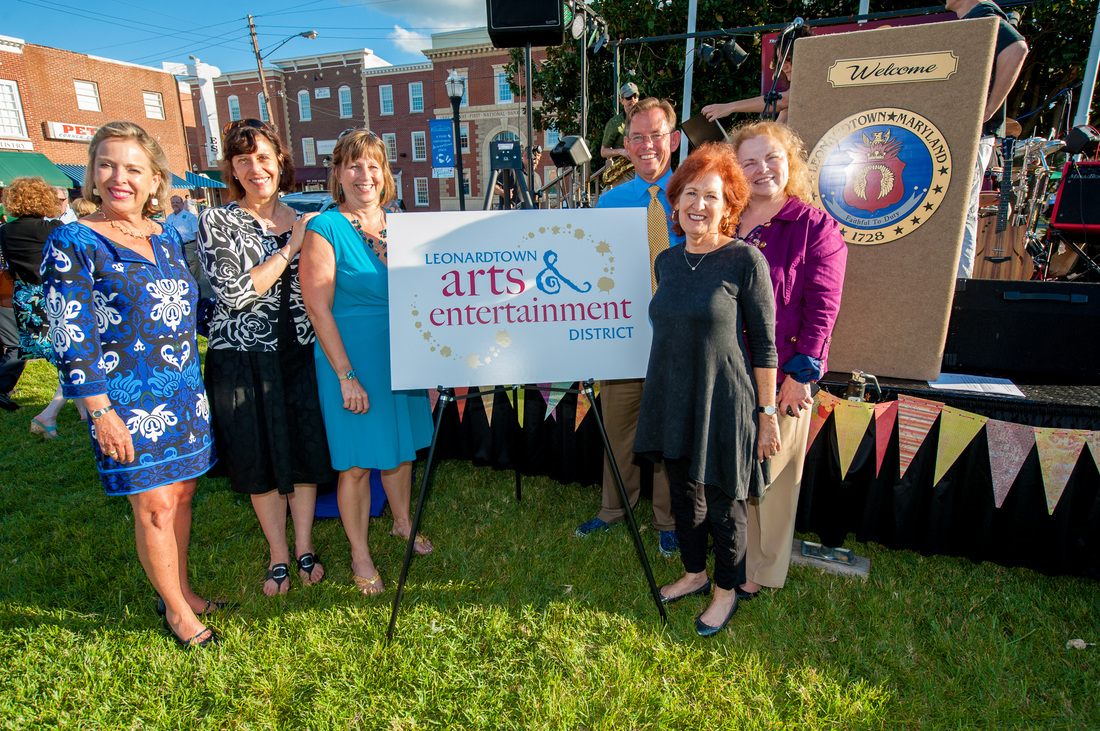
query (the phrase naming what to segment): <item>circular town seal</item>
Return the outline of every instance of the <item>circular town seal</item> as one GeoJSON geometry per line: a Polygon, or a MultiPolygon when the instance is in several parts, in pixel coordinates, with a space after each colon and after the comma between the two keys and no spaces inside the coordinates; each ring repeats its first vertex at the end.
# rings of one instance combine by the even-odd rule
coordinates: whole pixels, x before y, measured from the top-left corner
{"type": "Polygon", "coordinates": [[[914,232],[930,219],[939,208],[950,184],[952,168],[951,153],[944,136],[932,122],[922,115],[901,108],[878,108],[854,114],[839,122],[823,135],[810,153],[808,162],[814,196],[838,222],[845,241],[850,244],[869,245],[889,243],[914,232]]]}

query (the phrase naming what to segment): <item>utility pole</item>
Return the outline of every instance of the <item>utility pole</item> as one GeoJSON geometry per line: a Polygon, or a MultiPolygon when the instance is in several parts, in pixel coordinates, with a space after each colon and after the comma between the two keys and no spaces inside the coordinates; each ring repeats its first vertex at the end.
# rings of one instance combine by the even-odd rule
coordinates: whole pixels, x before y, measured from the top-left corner
{"type": "Polygon", "coordinates": [[[253,19],[253,15],[247,15],[251,39],[257,63],[264,99],[269,124],[273,124],[274,117],[272,111],[265,74],[262,62],[262,58],[258,44],[253,19]]]}

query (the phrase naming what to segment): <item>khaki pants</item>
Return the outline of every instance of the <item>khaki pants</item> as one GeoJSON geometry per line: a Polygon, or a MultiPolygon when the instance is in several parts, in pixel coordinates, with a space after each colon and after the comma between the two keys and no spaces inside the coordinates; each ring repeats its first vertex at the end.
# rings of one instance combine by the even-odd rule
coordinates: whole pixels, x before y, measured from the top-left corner
{"type": "MultiPolygon", "coordinates": [[[[633,449],[644,384],[644,379],[602,381],[600,394],[603,422],[628,499],[632,508],[636,505],[640,494],[641,463],[649,460],[634,454],[633,449]]],[[[653,485],[653,527],[660,531],[676,530],[670,501],[668,480],[663,464],[654,464],[653,485]]],[[[610,463],[605,454],[602,489],[602,507],[597,517],[609,524],[625,520],[625,511],[620,500],[610,463]]]]}
{"type": "Polygon", "coordinates": [[[794,527],[811,417],[811,410],[803,410],[798,418],[782,414],[778,416],[780,432],[781,451],[771,459],[772,481],[763,500],[749,498],[748,515],[748,535],[746,561],[746,578],[763,586],[779,588],[784,586],[789,566],[794,527]]]}

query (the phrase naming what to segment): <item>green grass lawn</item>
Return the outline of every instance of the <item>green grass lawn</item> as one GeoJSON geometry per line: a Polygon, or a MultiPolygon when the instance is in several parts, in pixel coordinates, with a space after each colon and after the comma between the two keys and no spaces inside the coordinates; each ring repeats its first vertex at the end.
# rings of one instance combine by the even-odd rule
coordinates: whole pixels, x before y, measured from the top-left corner
{"type": "MultiPolygon", "coordinates": [[[[698,596],[668,607],[669,625],[661,626],[626,529],[578,540],[572,530],[597,510],[598,489],[526,477],[523,503],[515,503],[512,474],[455,461],[439,464],[422,526],[437,550],[414,561],[392,645],[385,638],[405,545],[389,536],[389,513],[372,523],[372,552],[388,588],[382,598],[361,597],[352,586],[347,542],[338,520],[320,521],[314,537],[328,574],[319,586],[302,588],[294,571],[289,595],[270,600],[259,590],[267,564],[266,546],[248,500],[231,492],[224,480],[201,479],[195,501],[191,580],[201,595],[240,602],[240,610],[211,622],[225,639],[220,649],[185,653],[161,630],[153,593],[136,558],[129,501],[104,496],[95,472],[86,430],[70,404],[59,418],[60,438],[46,443],[27,429],[56,387],[53,371],[40,360],[30,365],[14,398],[25,407],[0,419],[0,729],[150,729],[1100,729],[1100,648],[1066,650],[1069,638],[1100,642],[1100,586],[1096,582],[848,543],[873,563],[869,580],[841,578],[794,566],[786,588],[745,603],[728,629],[709,641],[694,635],[694,619],[707,600],[698,596]]],[[[679,576],[681,564],[658,556],[654,531],[642,532],[659,584],[679,576]]],[[[642,501],[638,521],[648,524],[650,505],[642,501]]]]}

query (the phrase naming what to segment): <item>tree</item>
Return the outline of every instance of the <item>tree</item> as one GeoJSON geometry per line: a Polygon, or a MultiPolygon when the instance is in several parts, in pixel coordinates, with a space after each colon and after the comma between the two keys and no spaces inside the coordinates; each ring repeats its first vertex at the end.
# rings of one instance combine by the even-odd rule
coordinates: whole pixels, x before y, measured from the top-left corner
{"type": "MultiPolygon", "coordinates": [[[[1018,83],[1009,97],[1009,116],[1020,116],[1059,90],[1082,79],[1095,13],[1094,0],[1050,0],[1014,8],[1024,16],[1019,27],[1032,47],[1018,83]]],[[[534,112],[536,127],[557,129],[563,134],[579,134],[581,92],[579,42],[568,36],[564,46],[548,48],[546,60],[532,71],[532,85],[536,98],[542,98],[542,106],[534,112]]],[[[808,21],[826,18],[844,18],[858,12],[858,0],[771,0],[770,4],[733,4],[720,0],[698,0],[697,25],[698,32],[786,23],[799,15],[808,21]]],[[[685,71],[685,40],[626,43],[620,46],[621,70],[619,84],[634,80],[644,94],[669,98],[679,110],[685,71]]],[[[600,0],[591,4],[608,22],[611,37],[620,41],[686,33],[687,0],[600,0]]],[[[686,61],[694,64],[693,113],[708,103],[759,95],[761,86],[761,33],[737,38],[750,57],[737,72],[725,64],[711,69],[691,58],[686,61]]],[[[617,90],[614,86],[612,50],[607,46],[598,53],[588,53],[589,106],[587,139],[590,149],[598,150],[604,122],[617,112],[617,90]]],[[[872,12],[927,8],[931,4],[912,0],[872,0],[872,12]]],[[[1049,127],[1053,112],[1044,111],[1027,118],[1025,129],[1040,132],[1049,127]]],[[[522,53],[516,53],[513,60],[513,78],[522,78],[522,53]]]]}

